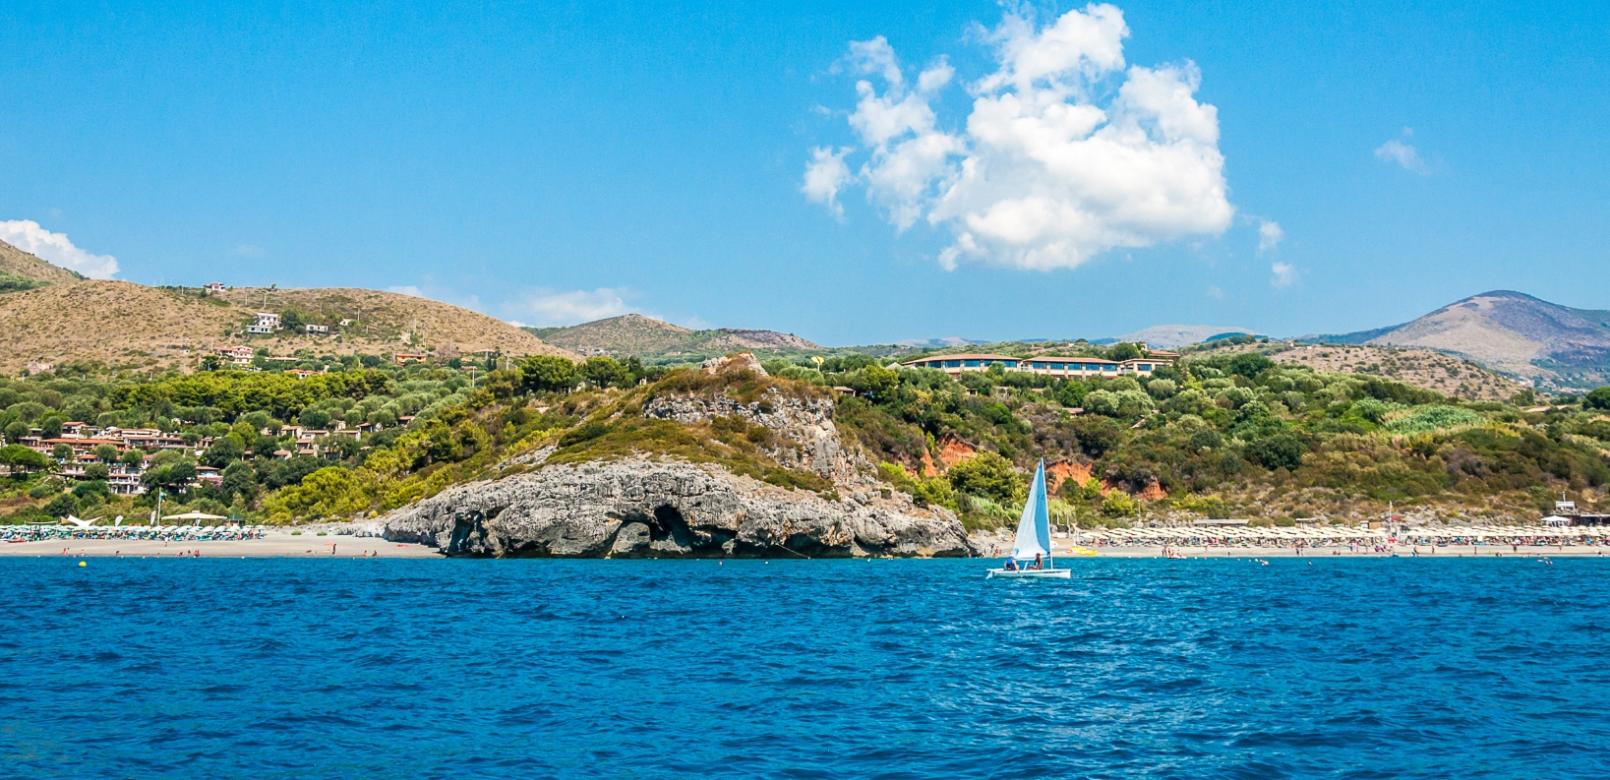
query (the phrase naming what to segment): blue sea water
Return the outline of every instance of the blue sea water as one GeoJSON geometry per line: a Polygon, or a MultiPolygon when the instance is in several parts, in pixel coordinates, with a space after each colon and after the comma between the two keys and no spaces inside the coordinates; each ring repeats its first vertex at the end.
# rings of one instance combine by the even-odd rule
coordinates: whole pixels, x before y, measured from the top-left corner
{"type": "Polygon", "coordinates": [[[1071,582],[985,581],[980,561],[213,560],[0,559],[0,775],[23,777],[890,777],[1610,777],[1609,560],[1278,559],[1265,566],[1246,560],[1074,560],[1071,582]]]}

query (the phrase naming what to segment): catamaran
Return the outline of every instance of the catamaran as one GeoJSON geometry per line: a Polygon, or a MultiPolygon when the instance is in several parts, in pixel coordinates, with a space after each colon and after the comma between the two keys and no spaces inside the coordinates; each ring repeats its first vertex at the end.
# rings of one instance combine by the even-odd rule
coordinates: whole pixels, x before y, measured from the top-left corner
{"type": "Polygon", "coordinates": [[[986,577],[1069,579],[1071,575],[1070,569],[1054,569],[1050,531],[1044,463],[1042,459],[1037,467],[1026,503],[1017,530],[1011,558],[1015,563],[1015,568],[991,569],[986,577]],[[1026,563],[1037,560],[1043,564],[1038,568],[1025,568],[1026,563]]]}

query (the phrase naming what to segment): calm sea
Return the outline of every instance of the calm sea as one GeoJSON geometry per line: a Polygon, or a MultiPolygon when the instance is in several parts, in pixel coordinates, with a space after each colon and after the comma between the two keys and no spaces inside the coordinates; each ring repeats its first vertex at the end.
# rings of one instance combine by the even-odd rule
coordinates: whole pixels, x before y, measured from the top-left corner
{"type": "Polygon", "coordinates": [[[1610,777],[1610,560],[1319,560],[1076,560],[1070,583],[985,581],[980,561],[712,561],[126,560],[0,559],[0,775],[24,777],[656,777],[660,776],[879,777],[1610,777]]]}

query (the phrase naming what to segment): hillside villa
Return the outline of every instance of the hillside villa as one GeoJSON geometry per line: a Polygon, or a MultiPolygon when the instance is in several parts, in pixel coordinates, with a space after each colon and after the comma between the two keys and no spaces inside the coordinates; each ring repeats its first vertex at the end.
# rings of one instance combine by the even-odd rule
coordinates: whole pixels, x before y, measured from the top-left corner
{"type": "Polygon", "coordinates": [[[249,367],[253,364],[254,353],[253,349],[247,346],[235,346],[220,349],[219,353],[230,365],[238,367],[249,367]]]}
{"type": "Polygon", "coordinates": [[[270,335],[277,331],[281,325],[280,315],[275,313],[259,312],[255,315],[255,321],[246,328],[247,334],[260,335],[270,335]]]}
{"type": "Polygon", "coordinates": [[[1026,358],[984,353],[970,353],[935,355],[902,362],[900,366],[904,368],[927,368],[939,370],[954,376],[967,372],[981,372],[997,366],[1008,372],[1027,372],[1048,376],[1070,378],[1090,378],[1132,376],[1150,376],[1157,368],[1171,365],[1178,357],[1177,353],[1147,350],[1144,357],[1116,361],[1087,357],[1042,356],[1026,358]]]}

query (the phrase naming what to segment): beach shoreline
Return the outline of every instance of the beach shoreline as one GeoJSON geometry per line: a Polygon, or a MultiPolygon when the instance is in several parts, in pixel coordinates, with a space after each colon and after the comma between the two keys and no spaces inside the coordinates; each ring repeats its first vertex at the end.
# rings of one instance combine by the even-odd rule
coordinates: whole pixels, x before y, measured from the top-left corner
{"type": "Polygon", "coordinates": [[[0,544],[0,557],[37,557],[252,558],[443,558],[437,548],[419,544],[394,542],[376,536],[295,534],[284,531],[270,531],[258,539],[191,541],[183,540],[93,539],[54,539],[0,544]]]}

